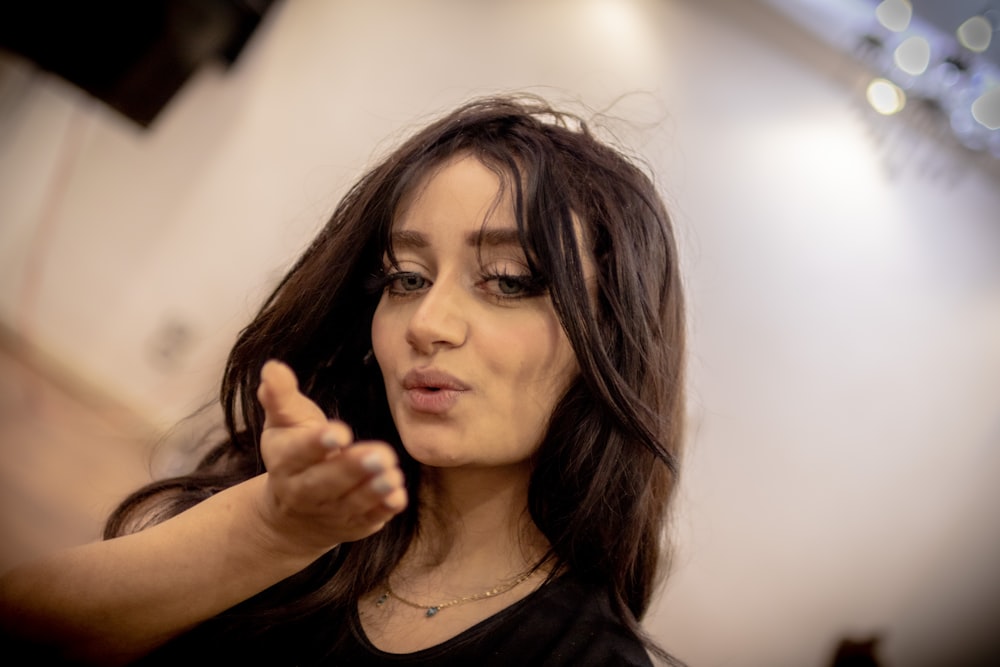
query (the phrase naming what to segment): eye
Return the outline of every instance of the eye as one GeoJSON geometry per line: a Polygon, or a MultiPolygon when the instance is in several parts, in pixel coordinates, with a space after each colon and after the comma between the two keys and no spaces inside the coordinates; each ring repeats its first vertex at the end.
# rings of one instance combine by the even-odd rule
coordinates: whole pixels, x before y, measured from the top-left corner
{"type": "Polygon", "coordinates": [[[517,295],[527,290],[523,279],[511,276],[503,276],[497,278],[496,281],[497,286],[500,292],[506,295],[517,295]]]}
{"type": "Polygon", "coordinates": [[[403,295],[410,294],[427,289],[430,285],[430,281],[419,273],[413,272],[398,272],[389,274],[385,278],[386,288],[389,293],[395,295],[403,295]]]}
{"type": "Polygon", "coordinates": [[[510,300],[538,296],[546,290],[533,275],[527,274],[523,275],[502,273],[482,275],[479,286],[491,296],[499,300],[510,300]]]}

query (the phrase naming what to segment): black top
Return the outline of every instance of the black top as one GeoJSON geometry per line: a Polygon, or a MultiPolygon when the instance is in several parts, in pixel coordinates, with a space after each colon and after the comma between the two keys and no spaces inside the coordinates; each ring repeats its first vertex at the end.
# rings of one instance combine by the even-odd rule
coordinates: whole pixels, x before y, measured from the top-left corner
{"type": "Polygon", "coordinates": [[[342,665],[368,667],[535,667],[652,667],[652,661],[641,643],[615,615],[606,592],[565,575],[543,585],[528,596],[447,641],[427,649],[407,654],[391,654],[380,651],[367,640],[354,605],[348,611],[324,610],[297,620],[287,620],[263,633],[248,634],[239,614],[227,613],[231,622],[221,633],[212,620],[178,637],[134,664],[142,666],[220,664],[265,664],[271,666],[297,666],[342,665]]]}
{"type": "MultiPolygon", "coordinates": [[[[289,667],[340,665],[368,667],[526,667],[652,667],[652,661],[638,638],[620,621],[603,589],[583,584],[572,576],[564,575],[549,582],[521,600],[441,644],[409,654],[391,654],[380,651],[369,642],[361,626],[355,604],[345,611],[325,607],[294,619],[286,617],[269,624],[254,613],[244,614],[240,605],[180,635],[132,664],[146,667],[238,664],[289,667]]],[[[34,664],[65,665],[73,664],[48,653],[43,646],[22,646],[0,636],[0,649],[25,649],[34,664]]]]}
{"type": "Polygon", "coordinates": [[[350,615],[351,641],[339,652],[337,664],[395,667],[465,667],[472,665],[477,667],[541,665],[548,667],[651,666],[651,661],[641,644],[616,618],[605,595],[568,577],[561,577],[507,608],[447,641],[427,649],[407,654],[391,654],[380,651],[369,642],[362,629],[356,611],[350,615]]]}

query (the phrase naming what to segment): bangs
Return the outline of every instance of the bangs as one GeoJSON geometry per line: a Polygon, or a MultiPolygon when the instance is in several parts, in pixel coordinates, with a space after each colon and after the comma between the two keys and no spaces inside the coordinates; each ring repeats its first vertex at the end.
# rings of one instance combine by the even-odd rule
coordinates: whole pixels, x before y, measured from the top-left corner
{"type": "Polygon", "coordinates": [[[447,153],[435,153],[409,165],[400,176],[393,193],[392,219],[380,229],[378,254],[391,264],[396,264],[396,240],[400,238],[398,223],[402,214],[444,167],[453,162],[468,157],[476,160],[497,177],[497,192],[491,205],[484,213],[479,233],[475,240],[476,251],[481,254],[484,248],[503,246],[518,246],[531,273],[546,283],[551,272],[546,270],[546,233],[536,234],[531,230],[546,224],[545,220],[530,214],[534,207],[526,200],[535,189],[530,183],[531,175],[523,170],[510,147],[493,142],[487,145],[467,145],[447,153]],[[506,206],[510,207],[510,214],[515,224],[512,228],[494,224],[498,213],[506,206]]]}

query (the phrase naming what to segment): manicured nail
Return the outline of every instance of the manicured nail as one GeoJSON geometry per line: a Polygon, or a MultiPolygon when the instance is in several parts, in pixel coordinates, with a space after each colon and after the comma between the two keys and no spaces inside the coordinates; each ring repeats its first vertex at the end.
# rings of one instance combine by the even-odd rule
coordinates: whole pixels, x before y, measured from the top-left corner
{"type": "Polygon", "coordinates": [[[379,475],[370,482],[370,488],[376,493],[380,495],[387,495],[394,489],[392,484],[385,475],[379,475]]]}
{"type": "Polygon", "coordinates": [[[330,449],[334,449],[344,446],[338,434],[333,430],[328,430],[323,432],[320,438],[320,441],[323,446],[330,449]]]}
{"type": "Polygon", "coordinates": [[[363,457],[360,462],[362,468],[371,473],[380,473],[384,471],[385,467],[377,453],[371,452],[363,457]]]}

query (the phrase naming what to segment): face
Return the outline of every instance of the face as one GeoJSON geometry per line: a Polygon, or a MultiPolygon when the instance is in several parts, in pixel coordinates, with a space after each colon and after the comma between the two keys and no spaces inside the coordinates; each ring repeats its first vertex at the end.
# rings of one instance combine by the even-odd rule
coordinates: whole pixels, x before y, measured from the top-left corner
{"type": "Polygon", "coordinates": [[[430,467],[501,466],[524,462],[539,445],[555,405],[578,371],[575,356],[545,290],[533,283],[517,234],[510,193],[498,199],[500,182],[497,176],[473,157],[456,157],[437,170],[403,204],[394,223],[392,241],[396,263],[385,267],[388,282],[372,320],[373,351],[383,374],[389,406],[405,448],[416,460],[430,467]]]}

